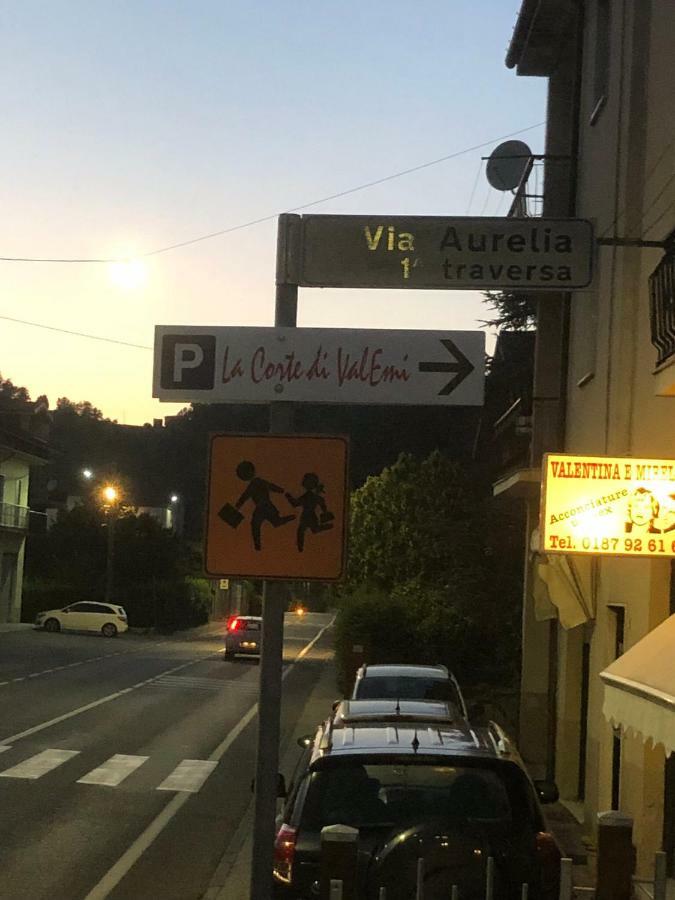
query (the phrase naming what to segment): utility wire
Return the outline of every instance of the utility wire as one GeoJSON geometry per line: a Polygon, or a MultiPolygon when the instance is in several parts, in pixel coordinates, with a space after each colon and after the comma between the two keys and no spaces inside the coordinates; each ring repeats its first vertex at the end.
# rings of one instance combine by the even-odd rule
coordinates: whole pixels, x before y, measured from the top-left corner
{"type": "MultiPolygon", "coordinates": [[[[297,212],[377,186],[440,164],[494,144],[496,142],[542,127],[546,122],[541,122],[478,144],[394,173],[283,211],[286,212],[297,212]]],[[[279,213],[273,213],[259,218],[140,254],[136,254],[134,258],[148,258],[209,240],[276,219],[279,213]]],[[[65,258],[0,256],[0,262],[61,263],[72,263],[76,264],[91,263],[96,264],[122,262],[128,261],[126,257],[95,258],[65,258]]]]}
{"type": "MultiPolygon", "coordinates": [[[[662,161],[668,152],[675,144],[675,137],[667,143],[659,155],[646,174],[643,184],[643,188],[647,185],[657,170],[662,161]]],[[[618,212],[613,220],[610,224],[604,231],[600,237],[607,237],[610,232],[614,230],[620,220],[626,212],[628,207],[628,203],[626,203],[618,212]]],[[[652,208],[650,206],[644,215],[652,208]]],[[[654,200],[651,205],[655,202],[654,200]]]]}
{"type": "Polygon", "coordinates": [[[665,208],[659,216],[648,225],[645,225],[644,229],[642,230],[645,237],[647,237],[648,233],[657,225],[661,222],[661,221],[675,206],[675,201],[673,201],[665,208]]]}
{"type": "MultiPolygon", "coordinates": [[[[667,207],[665,211],[650,225],[644,225],[645,220],[650,212],[660,199],[674,180],[675,180],[675,173],[666,180],[659,192],[654,197],[649,205],[644,211],[639,226],[640,232],[646,235],[649,230],[662,219],[670,207],[667,207]]],[[[640,237],[639,233],[636,237],[640,237]]]]}
{"type": "Polygon", "coordinates": [[[466,211],[466,216],[469,216],[477,188],[479,180],[480,175],[483,168],[483,160],[479,158],[479,163],[474,182],[472,188],[466,211]]]}
{"type": "Polygon", "coordinates": [[[153,350],[150,346],[137,344],[112,338],[75,331],[40,323],[23,320],[4,315],[0,315],[0,320],[9,321],[18,324],[65,334],[78,337],[139,349],[148,350],[153,350]]]}
{"type": "Polygon", "coordinates": [[[480,213],[480,217],[484,216],[488,206],[490,200],[492,195],[492,188],[488,183],[487,187],[487,191],[483,205],[480,213]]]}

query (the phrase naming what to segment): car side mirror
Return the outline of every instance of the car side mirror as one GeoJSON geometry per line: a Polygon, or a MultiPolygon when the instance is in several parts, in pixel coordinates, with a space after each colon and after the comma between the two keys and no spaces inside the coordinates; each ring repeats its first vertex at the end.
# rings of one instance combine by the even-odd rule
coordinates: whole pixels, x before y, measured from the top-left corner
{"type": "Polygon", "coordinates": [[[313,737],[309,735],[305,735],[297,738],[297,745],[303,749],[305,749],[312,745],[313,741],[313,737]]]}
{"type": "Polygon", "coordinates": [[[543,780],[533,782],[535,786],[539,800],[543,804],[549,804],[557,802],[559,799],[559,791],[557,785],[553,782],[543,780]]]}

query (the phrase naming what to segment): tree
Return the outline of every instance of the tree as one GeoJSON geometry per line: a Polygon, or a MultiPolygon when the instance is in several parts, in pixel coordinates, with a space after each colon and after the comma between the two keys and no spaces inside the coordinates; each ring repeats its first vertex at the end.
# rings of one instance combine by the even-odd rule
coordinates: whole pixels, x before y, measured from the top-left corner
{"type": "Polygon", "coordinates": [[[74,402],[65,396],[57,399],[56,414],[65,414],[76,415],[82,418],[97,421],[101,421],[104,419],[102,411],[98,408],[92,405],[90,401],[84,401],[74,402]]]}
{"type": "Polygon", "coordinates": [[[401,454],[395,464],[383,470],[379,476],[369,478],[353,496],[351,510],[349,573],[350,582],[357,584],[367,583],[386,590],[415,578],[430,584],[443,584],[454,569],[464,569],[477,550],[476,542],[480,540],[476,519],[479,506],[478,493],[472,486],[463,467],[436,451],[421,462],[409,454],[401,454]]]}
{"type": "Polygon", "coordinates": [[[4,379],[0,372],[0,399],[21,401],[26,402],[30,402],[30,394],[27,388],[15,385],[13,383],[10,379],[4,379]]]}
{"type": "Polygon", "coordinates": [[[372,477],[352,496],[348,585],[341,598],[336,643],[342,686],[347,688],[351,668],[350,648],[355,644],[364,645],[367,662],[445,663],[468,683],[484,680],[495,682],[514,678],[518,665],[518,627],[522,579],[519,555],[511,549],[519,546],[520,535],[513,532],[510,521],[497,511],[478,475],[436,451],[422,461],[405,454],[378,476],[372,477]]]}
{"type": "Polygon", "coordinates": [[[531,295],[507,291],[487,291],[484,296],[484,301],[496,314],[495,318],[481,322],[488,327],[495,328],[499,331],[505,330],[516,331],[532,330],[536,325],[536,301],[532,299],[531,295]]]}

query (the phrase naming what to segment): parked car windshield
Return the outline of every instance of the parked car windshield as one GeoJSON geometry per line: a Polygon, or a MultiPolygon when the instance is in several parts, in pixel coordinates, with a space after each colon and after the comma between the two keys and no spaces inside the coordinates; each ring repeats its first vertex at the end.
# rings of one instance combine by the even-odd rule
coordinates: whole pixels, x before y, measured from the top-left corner
{"type": "Polygon", "coordinates": [[[325,825],[344,824],[354,827],[405,826],[432,818],[442,818],[450,823],[479,822],[505,827],[532,825],[532,817],[523,786],[509,775],[485,767],[394,763],[365,765],[355,762],[315,771],[311,776],[301,820],[301,827],[311,831],[320,831],[325,825]]]}
{"type": "Polygon", "coordinates": [[[423,678],[407,676],[367,676],[360,680],[357,689],[355,699],[373,699],[426,700],[449,701],[459,710],[463,707],[454,684],[448,679],[423,678]]]}

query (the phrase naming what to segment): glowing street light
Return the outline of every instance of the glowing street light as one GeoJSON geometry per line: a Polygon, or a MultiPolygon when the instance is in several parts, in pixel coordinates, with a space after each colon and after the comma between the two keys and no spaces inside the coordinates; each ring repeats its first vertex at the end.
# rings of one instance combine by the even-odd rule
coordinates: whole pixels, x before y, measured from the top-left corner
{"type": "Polygon", "coordinates": [[[178,502],[179,498],[177,494],[172,494],[170,498],[171,503],[175,503],[174,504],[178,502]]]}
{"type": "Polygon", "coordinates": [[[113,485],[106,485],[102,491],[102,495],[105,501],[111,504],[115,503],[118,499],[119,496],[118,491],[113,485]]]}
{"type": "Polygon", "coordinates": [[[84,468],[81,473],[83,477],[87,480],[91,480],[92,479],[94,474],[92,470],[88,468],[84,468]]]}

